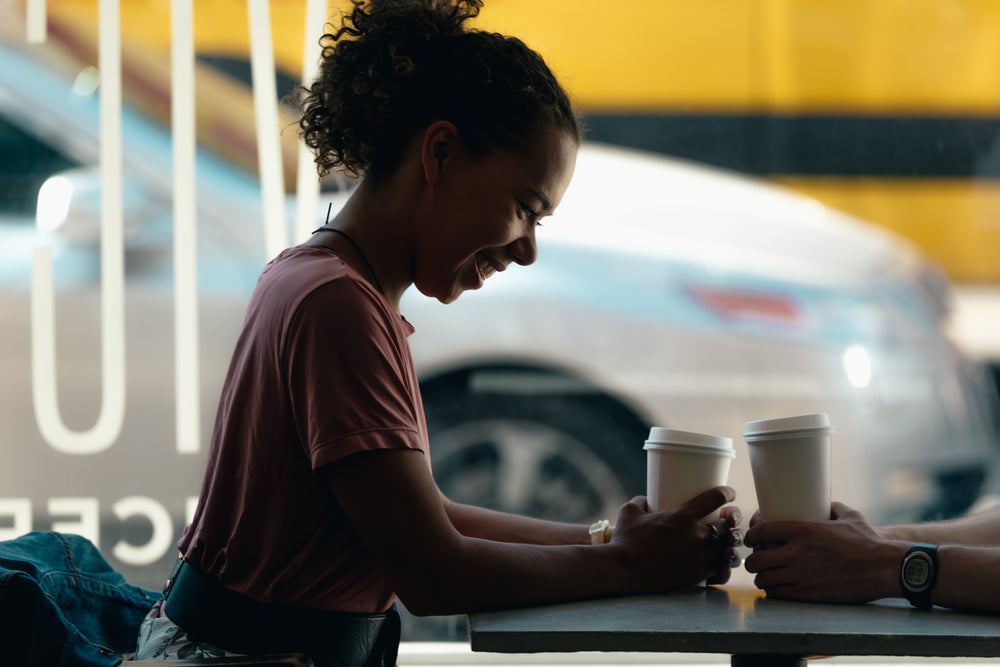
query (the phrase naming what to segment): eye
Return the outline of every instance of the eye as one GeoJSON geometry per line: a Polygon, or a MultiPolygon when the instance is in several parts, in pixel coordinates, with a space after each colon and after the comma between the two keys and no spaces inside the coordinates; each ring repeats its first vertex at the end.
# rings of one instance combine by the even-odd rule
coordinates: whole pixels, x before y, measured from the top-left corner
{"type": "Polygon", "coordinates": [[[525,215],[529,219],[534,219],[536,226],[541,227],[542,225],[539,219],[540,217],[539,213],[535,209],[529,205],[524,203],[519,200],[516,200],[525,215]]]}

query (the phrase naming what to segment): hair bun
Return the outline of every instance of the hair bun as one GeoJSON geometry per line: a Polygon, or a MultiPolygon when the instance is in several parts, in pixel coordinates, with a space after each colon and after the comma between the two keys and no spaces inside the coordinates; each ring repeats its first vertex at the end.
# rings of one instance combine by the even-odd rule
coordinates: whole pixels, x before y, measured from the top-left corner
{"type": "Polygon", "coordinates": [[[568,99],[540,56],[517,39],[469,28],[465,23],[479,14],[483,0],[352,0],[353,8],[342,16],[340,27],[320,40],[323,47],[320,73],[310,89],[299,88],[300,135],[314,152],[321,176],[338,167],[354,175],[364,173],[370,177],[393,170],[415,132],[435,120],[452,120],[470,149],[483,152],[496,145],[515,147],[543,124],[554,124],[579,138],[579,126],[568,99]]]}

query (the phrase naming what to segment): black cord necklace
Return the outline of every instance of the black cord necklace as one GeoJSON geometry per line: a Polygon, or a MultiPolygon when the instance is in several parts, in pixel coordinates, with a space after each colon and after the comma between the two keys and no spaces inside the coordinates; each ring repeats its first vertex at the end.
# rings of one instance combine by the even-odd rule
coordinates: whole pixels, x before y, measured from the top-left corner
{"type": "MultiPolygon", "coordinates": [[[[373,280],[375,286],[381,295],[386,296],[377,277],[377,276],[362,250],[356,242],[346,233],[338,229],[326,226],[329,222],[329,218],[331,203],[328,209],[327,220],[324,226],[313,231],[312,234],[325,231],[336,233],[346,239],[353,248],[364,264],[373,280]]],[[[336,249],[320,244],[321,247],[337,252],[336,249]]]]}

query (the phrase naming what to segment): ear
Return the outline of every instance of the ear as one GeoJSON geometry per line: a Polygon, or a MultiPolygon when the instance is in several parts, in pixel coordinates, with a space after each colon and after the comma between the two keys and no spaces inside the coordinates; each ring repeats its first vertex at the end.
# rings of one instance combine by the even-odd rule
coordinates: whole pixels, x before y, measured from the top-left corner
{"type": "Polygon", "coordinates": [[[449,121],[441,121],[435,122],[428,126],[423,135],[423,140],[421,146],[421,160],[425,178],[429,183],[436,184],[453,160],[458,143],[458,131],[455,125],[449,121]]]}

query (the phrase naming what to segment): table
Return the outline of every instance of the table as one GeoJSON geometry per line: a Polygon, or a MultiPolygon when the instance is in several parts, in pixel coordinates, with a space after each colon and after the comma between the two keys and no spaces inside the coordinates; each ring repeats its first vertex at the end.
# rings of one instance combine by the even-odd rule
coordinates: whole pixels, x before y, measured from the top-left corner
{"type": "Polygon", "coordinates": [[[515,653],[595,651],[626,651],[730,654],[733,667],[804,665],[809,657],[855,655],[958,657],[1000,657],[1000,617],[962,613],[937,607],[931,611],[913,610],[905,600],[886,600],[864,605],[815,604],[769,599],[752,587],[726,588],[690,588],[663,595],[634,596],[502,611],[470,614],[470,638],[472,651],[515,653]]]}

